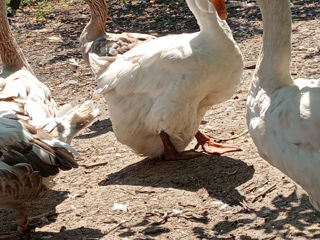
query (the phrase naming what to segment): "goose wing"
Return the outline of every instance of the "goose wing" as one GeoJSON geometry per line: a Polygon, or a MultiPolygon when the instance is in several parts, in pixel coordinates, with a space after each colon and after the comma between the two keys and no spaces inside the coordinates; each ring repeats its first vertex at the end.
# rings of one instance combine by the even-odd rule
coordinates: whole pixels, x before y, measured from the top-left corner
{"type": "Polygon", "coordinates": [[[38,130],[26,122],[21,120],[17,120],[13,115],[0,116],[0,150],[2,155],[0,159],[6,163],[12,166],[18,163],[29,163],[35,171],[38,171],[41,176],[46,177],[57,174],[60,170],[67,170],[78,166],[74,159],[73,153],[76,154],[76,151],[71,148],[68,144],[51,138],[47,133],[41,130],[38,130]]]}
{"type": "MultiPolygon", "coordinates": [[[[194,36],[191,34],[190,34],[176,36],[168,36],[143,43],[135,47],[123,55],[118,55],[114,63],[111,64],[107,70],[98,77],[98,92],[105,94],[113,90],[118,94],[125,96],[134,93],[149,93],[154,97],[161,93],[159,89],[174,87],[175,83],[171,79],[182,79],[184,74],[192,71],[187,61],[182,61],[190,56],[192,53],[189,43],[190,39],[194,36]]],[[[92,53],[88,55],[91,63],[98,62],[99,57],[92,53]]]]}

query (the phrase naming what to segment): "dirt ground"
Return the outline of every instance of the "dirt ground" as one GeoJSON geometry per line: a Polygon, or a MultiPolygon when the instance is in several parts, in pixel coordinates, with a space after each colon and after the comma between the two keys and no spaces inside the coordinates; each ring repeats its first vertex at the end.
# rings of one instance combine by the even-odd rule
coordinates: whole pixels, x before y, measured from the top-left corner
{"type": "MultiPolygon", "coordinates": [[[[31,225],[35,225],[35,231],[31,233],[31,239],[48,239],[53,240],[70,239],[74,240],[113,239],[266,239],[320,239],[320,216],[311,206],[305,192],[291,180],[258,156],[256,149],[248,134],[226,143],[240,146],[244,151],[220,156],[203,156],[194,160],[171,162],[165,162],[141,158],[116,141],[108,114],[108,107],[103,99],[95,101],[101,112],[96,122],[86,129],[71,143],[80,153],[78,160],[80,167],[71,171],[61,172],[55,179],[56,183],[43,199],[30,206],[31,225]],[[102,164],[104,165],[87,168],[83,165],[102,164]],[[114,206],[120,206],[123,210],[115,210],[114,206]]],[[[78,46],[78,38],[89,17],[88,8],[84,1],[74,0],[65,0],[54,3],[45,21],[37,22],[35,18],[36,7],[23,7],[11,21],[15,36],[38,77],[49,86],[55,99],[59,104],[83,102],[91,97],[96,84],[90,69],[84,64],[78,46]]],[[[112,0],[110,4],[108,23],[106,29],[111,32],[138,32],[151,33],[158,36],[167,34],[198,31],[198,27],[184,0],[158,0],[151,2],[144,0],[129,2],[112,0]]],[[[293,24],[293,32],[292,73],[294,77],[320,77],[320,0],[292,0],[293,24]]],[[[241,133],[246,130],[245,111],[246,96],[253,69],[244,70],[241,84],[236,94],[228,101],[209,110],[200,128],[208,134],[220,138],[227,138],[241,133]]],[[[262,32],[261,15],[256,5],[229,9],[228,22],[243,53],[246,66],[253,66],[260,50],[262,32]]],[[[0,210],[0,234],[16,227],[15,216],[10,210],[0,210]]]]}

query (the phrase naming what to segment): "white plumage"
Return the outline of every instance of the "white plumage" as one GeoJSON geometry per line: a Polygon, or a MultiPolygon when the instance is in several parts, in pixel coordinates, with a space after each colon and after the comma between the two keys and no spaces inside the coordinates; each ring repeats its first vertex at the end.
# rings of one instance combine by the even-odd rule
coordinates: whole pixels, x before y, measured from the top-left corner
{"type": "Polygon", "coordinates": [[[317,130],[320,122],[320,113],[319,109],[320,99],[320,79],[296,79],[294,82],[291,77],[289,68],[290,64],[291,46],[291,23],[290,2],[287,0],[280,1],[276,0],[257,0],[262,12],[264,29],[263,46],[251,85],[247,103],[247,120],[250,134],[261,156],[271,164],[279,169],[303,187],[307,191],[311,198],[312,205],[318,210],[320,210],[320,136],[317,130]]]}
{"type": "MultiPolygon", "coordinates": [[[[231,97],[238,85],[242,70],[242,55],[232,36],[231,30],[225,21],[220,20],[212,3],[207,0],[187,0],[187,4],[197,19],[201,30],[195,33],[166,36],[140,44],[122,55],[118,55],[115,61],[104,71],[99,71],[104,59],[93,53],[89,54],[90,63],[95,72],[99,72],[98,77],[98,91],[104,95],[108,104],[114,132],[120,142],[129,146],[135,151],[140,154],[153,157],[164,153],[164,144],[159,133],[164,132],[169,136],[171,141],[178,152],[183,151],[197,132],[201,121],[205,113],[212,105],[220,103],[231,97]]],[[[216,7],[225,3],[222,1],[212,1],[216,7]]]]}

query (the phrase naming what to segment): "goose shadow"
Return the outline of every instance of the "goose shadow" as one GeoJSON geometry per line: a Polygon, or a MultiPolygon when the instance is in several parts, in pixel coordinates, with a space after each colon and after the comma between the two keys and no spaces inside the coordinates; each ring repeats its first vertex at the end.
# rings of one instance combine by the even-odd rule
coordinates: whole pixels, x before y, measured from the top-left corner
{"type": "Polygon", "coordinates": [[[90,239],[101,239],[104,235],[100,230],[96,229],[89,228],[83,227],[79,227],[81,228],[71,229],[69,230],[61,229],[60,232],[43,232],[33,233],[31,239],[32,240],[43,239],[58,240],[65,239],[69,240],[90,239]]]}
{"type": "Polygon", "coordinates": [[[104,235],[100,230],[91,228],[81,227],[75,229],[71,229],[69,230],[62,227],[60,231],[61,232],[35,232],[27,234],[22,235],[18,235],[5,238],[5,240],[37,240],[42,239],[59,240],[63,240],[61,239],[68,240],[91,239],[99,239],[103,237],[104,235]]]}
{"type": "Polygon", "coordinates": [[[254,173],[254,168],[239,160],[224,156],[209,156],[204,154],[197,159],[178,161],[163,161],[159,159],[145,159],[137,163],[128,166],[117,172],[109,174],[106,179],[99,183],[100,186],[113,185],[123,185],[150,186],[160,188],[174,188],[195,192],[204,187],[208,192],[210,197],[218,199],[230,205],[237,205],[245,199],[236,189],[236,187],[246,182],[252,178],[254,173]]]}
{"type": "Polygon", "coordinates": [[[75,137],[75,139],[88,139],[92,138],[105,134],[110,131],[113,131],[112,127],[112,123],[110,119],[109,118],[101,121],[99,120],[95,121],[92,125],[88,127],[92,132],[92,133],[80,135],[75,137]]]}
{"type": "Polygon", "coordinates": [[[42,198],[37,201],[32,202],[28,208],[28,216],[30,232],[26,234],[21,235],[17,232],[5,238],[1,237],[1,235],[5,236],[5,234],[9,232],[16,231],[16,216],[14,210],[0,209],[0,239],[13,240],[29,240],[44,239],[57,240],[66,239],[70,240],[87,239],[101,239],[104,235],[101,231],[97,229],[87,228],[83,226],[75,229],[67,229],[62,225],[59,232],[40,232],[34,231],[35,228],[42,227],[51,223],[55,222],[57,217],[60,213],[56,211],[56,206],[63,202],[63,201],[68,198],[69,191],[57,191],[49,189],[42,198]]]}

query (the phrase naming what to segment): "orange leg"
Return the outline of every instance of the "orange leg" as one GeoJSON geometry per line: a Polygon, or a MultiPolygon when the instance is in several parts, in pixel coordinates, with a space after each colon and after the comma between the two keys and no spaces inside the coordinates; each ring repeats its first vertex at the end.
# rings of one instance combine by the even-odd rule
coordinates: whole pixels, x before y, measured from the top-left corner
{"type": "Polygon", "coordinates": [[[164,146],[164,154],[165,160],[169,161],[182,160],[195,158],[200,156],[202,153],[194,151],[194,150],[179,152],[176,149],[172,143],[168,134],[163,131],[161,131],[160,134],[160,136],[164,146]]]}
{"type": "Polygon", "coordinates": [[[200,145],[206,153],[215,155],[219,155],[229,152],[243,151],[241,149],[235,146],[231,146],[218,144],[214,142],[211,138],[198,131],[195,136],[198,142],[194,149],[198,149],[200,145]]]}
{"type": "Polygon", "coordinates": [[[28,217],[26,211],[27,210],[23,207],[19,208],[17,208],[16,211],[18,219],[18,232],[23,233],[27,231],[28,229],[28,217]]]}

